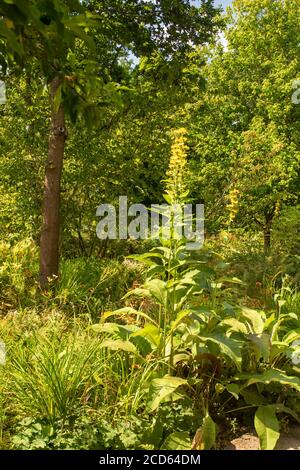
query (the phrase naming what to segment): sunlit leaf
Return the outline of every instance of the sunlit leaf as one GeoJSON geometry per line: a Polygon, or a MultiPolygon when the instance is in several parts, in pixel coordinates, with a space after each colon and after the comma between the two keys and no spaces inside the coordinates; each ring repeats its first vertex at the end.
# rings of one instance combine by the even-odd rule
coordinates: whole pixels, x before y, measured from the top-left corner
{"type": "Polygon", "coordinates": [[[257,410],[255,414],[255,418],[254,422],[256,431],[258,435],[260,442],[260,446],[262,450],[273,450],[278,440],[280,435],[279,430],[279,423],[276,416],[275,410],[273,406],[265,405],[267,406],[260,406],[257,410]]]}

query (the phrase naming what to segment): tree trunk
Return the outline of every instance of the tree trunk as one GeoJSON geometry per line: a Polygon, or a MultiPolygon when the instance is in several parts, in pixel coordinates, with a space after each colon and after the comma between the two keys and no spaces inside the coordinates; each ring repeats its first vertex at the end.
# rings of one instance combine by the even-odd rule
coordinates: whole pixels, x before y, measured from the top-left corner
{"type": "Polygon", "coordinates": [[[48,149],[48,157],[45,170],[45,177],[42,213],[43,218],[40,242],[40,284],[41,288],[46,288],[51,277],[58,276],[59,264],[59,239],[60,225],[59,220],[61,175],[62,171],[66,134],[64,109],[62,104],[60,104],[58,110],[55,104],[57,95],[62,82],[61,77],[55,77],[50,85],[51,117],[51,125],[48,149]]]}
{"type": "Polygon", "coordinates": [[[264,230],[264,254],[267,255],[270,253],[271,247],[271,229],[268,225],[264,230]]]}

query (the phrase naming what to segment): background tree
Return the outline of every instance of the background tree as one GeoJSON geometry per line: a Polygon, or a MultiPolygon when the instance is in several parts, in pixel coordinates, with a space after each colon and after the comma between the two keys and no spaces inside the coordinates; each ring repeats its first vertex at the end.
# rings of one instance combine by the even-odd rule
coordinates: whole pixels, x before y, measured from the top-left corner
{"type": "Polygon", "coordinates": [[[285,205],[296,205],[299,197],[299,117],[299,106],[292,104],[293,82],[300,72],[298,48],[300,10],[298,1],[285,2],[268,0],[235,0],[229,13],[225,35],[227,42],[225,49],[221,44],[209,53],[211,59],[206,68],[206,92],[204,98],[200,95],[190,119],[194,142],[191,169],[195,194],[207,203],[208,225],[212,229],[228,225],[228,213],[224,209],[228,203],[228,195],[234,187],[238,188],[240,210],[235,223],[246,228],[256,227],[264,233],[265,251],[269,250],[271,228],[274,215],[285,205]]]}

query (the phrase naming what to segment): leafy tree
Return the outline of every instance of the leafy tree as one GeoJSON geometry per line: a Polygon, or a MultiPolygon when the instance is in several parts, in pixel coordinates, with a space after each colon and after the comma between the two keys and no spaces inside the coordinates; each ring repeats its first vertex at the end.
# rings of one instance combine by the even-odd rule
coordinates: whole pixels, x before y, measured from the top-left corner
{"type": "Polygon", "coordinates": [[[229,12],[225,36],[228,42],[226,48],[219,45],[210,54],[211,60],[207,67],[206,77],[207,85],[205,98],[199,100],[191,120],[194,139],[194,155],[191,165],[195,189],[206,201],[211,218],[221,224],[228,225],[228,212],[224,211],[231,191],[236,188],[239,192],[239,211],[235,222],[248,228],[257,225],[264,233],[265,251],[269,251],[271,230],[274,217],[284,204],[296,204],[298,198],[299,172],[299,146],[300,142],[299,125],[300,109],[292,103],[293,83],[300,71],[298,48],[300,8],[297,1],[284,2],[269,0],[235,0],[229,12]]]}
{"type": "MultiPolygon", "coordinates": [[[[82,60],[80,65],[71,61],[71,54],[82,41],[91,51],[97,42],[99,49],[104,48],[104,56],[109,51],[128,48],[138,55],[158,50],[172,62],[176,56],[191,48],[195,44],[207,42],[217,27],[216,14],[212,0],[203,1],[200,8],[192,7],[189,1],[184,0],[151,2],[138,0],[122,2],[118,1],[88,1],[81,3],[74,0],[49,2],[41,1],[30,1],[26,11],[24,2],[2,2],[0,12],[2,16],[0,34],[2,38],[2,50],[4,54],[4,63],[15,62],[21,67],[25,66],[27,58],[33,56],[41,66],[41,73],[49,85],[49,92],[51,107],[51,126],[45,176],[45,185],[43,203],[43,223],[41,236],[40,279],[41,286],[46,287],[49,277],[58,274],[59,252],[59,219],[61,178],[65,145],[67,135],[65,113],[75,119],[80,109],[93,121],[97,102],[96,97],[91,93],[90,104],[86,104],[86,97],[99,77],[97,73],[97,66],[90,60],[82,60]]],[[[98,59],[96,50],[94,59],[98,59]]]]}

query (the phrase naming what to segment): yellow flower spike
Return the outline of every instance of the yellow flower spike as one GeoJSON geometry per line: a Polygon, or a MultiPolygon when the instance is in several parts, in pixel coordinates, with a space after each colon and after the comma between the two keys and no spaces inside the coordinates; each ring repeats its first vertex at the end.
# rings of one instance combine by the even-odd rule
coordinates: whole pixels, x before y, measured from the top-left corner
{"type": "Polygon", "coordinates": [[[276,203],[275,208],[274,215],[275,217],[279,217],[279,216],[281,212],[281,201],[278,200],[276,203]]]}
{"type": "Polygon", "coordinates": [[[188,131],[184,128],[180,128],[173,131],[173,142],[171,148],[171,153],[169,165],[167,172],[166,187],[166,191],[169,196],[174,203],[178,202],[183,195],[184,191],[184,186],[183,181],[185,168],[187,163],[187,154],[188,148],[186,135],[188,131]]]}
{"type": "Polygon", "coordinates": [[[230,222],[233,222],[238,212],[239,197],[238,197],[240,192],[236,189],[234,189],[230,191],[228,196],[229,204],[227,205],[227,209],[229,212],[229,218],[230,222]]]}

